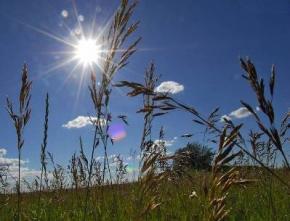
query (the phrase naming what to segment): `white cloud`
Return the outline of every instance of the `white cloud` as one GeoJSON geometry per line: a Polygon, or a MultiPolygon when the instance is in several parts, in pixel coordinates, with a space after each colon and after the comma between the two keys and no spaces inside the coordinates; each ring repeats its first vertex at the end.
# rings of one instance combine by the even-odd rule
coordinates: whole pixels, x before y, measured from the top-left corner
{"type": "MultiPolygon", "coordinates": [[[[109,161],[113,161],[112,162],[116,161],[117,157],[119,155],[121,159],[122,159],[124,163],[132,162],[136,162],[140,160],[141,159],[140,155],[132,156],[133,155],[122,154],[115,155],[117,154],[112,154],[108,156],[109,161]]],[[[104,156],[98,156],[94,159],[97,161],[100,161],[102,163],[103,159],[104,161],[104,156]]]]}
{"type": "Polygon", "coordinates": [[[3,148],[0,148],[0,158],[5,156],[7,154],[7,150],[3,148]]]}
{"type": "MultiPolygon", "coordinates": [[[[3,167],[7,169],[8,171],[8,178],[9,182],[11,182],[18,177],[18,164],[19,160],[16,158],[10,158],[6,157],[7,151],[5,148],[0,148],[0,167],[3,167]]],[[[34,177],[39,175],[40,173],[40,171],[39,170],[35,170],[30,168],[25,165],[30,161],[28,160],[20,160],[21,168],[20,166],[21,174],[21,178],[34,178],[34,177]]]]}
{"type": "MultiPolygon", "coordinates": [[[[117,155],[115,154],[110,154],[112,155],[108,155],[108,160],[115,161],[117,159],[117,155]]],[[[103,161],[104,160],[104,156],[98,156],[94,159],[97,161],[103,161]]],[[[120,155],[121,159],[123,158],[123,155],[120,155]]]]}
{"type": "Polygon", "coordinates": [[[128,161],[134,160],[133,159],[133,157],[131,156],[129,156],[125,159],[128,161]]]}
{"type": "MultiPolygon", "coordinates": [[[[64,124],[61,126],[68,129],[75,128],[82,128],[97,122],[99,120],[95,117],[81,116],[79,116],[74,119],[70,121],[69,121],[65,124],[64,124]]],[[[102,119],[100,121],[101,126],[105,125],[105,121],[106,120],[102,119]]]]}
{"type": "Polygon", "coordinates": [[[172,146],[174,144],[175,140],[176,139],[171,139],[173,140],[156,140],[153,142],[157,145],[163,145],[163,144],[167,147],[172,146]]]}
{"type": "Polygon", "coordinates": [[[105,158],[103,156],[99,156],[94,159],[97,161],[101,161],[105,158]]]}
{"type": "Polygon", "coordinates": [[[222,115],[224,116],[221,116],[220,120],[221,122],[225,122],[227,119],[228,121],[231,120],[233,119],[231,117],[227,115],[222,115]]]}
{"type": "Polygon", "coordinates": [[[108,156],[108,159],[114,161],[117,159],[117,155],[116,154],[112,154],[108,156]]]}
{"type": "MultiPolygon", "coordinates": [[[[221,122],[224,122],[226,118],[226,120],[240,119],[248,117],[252,115],[252,113],[248,111],[249,110],[245,107],[241,107],[233,111],[229,114],[227,115],[223,115],[221,118],[221,122]]],[[[259,111],[259,109],[256,110],[259,111]]]]}
{"type": "Polygon", "coordinates": [[[184,86],[183,85],[173,81],[165,81],[163,82],[156,88],[155,89],[156,92],[164,93],[168,93],[175,94],[180,92],[184,90],[184,86]]]}
{"type": "Polygon", "coordinates": [[[239,118],[237,119],[244,118],[245,118],[251,115],[251,114],[246,107],[242,107],[230,113],[230,117],[235,118],[239,118]]]}
{"type": "MultiPolygon", "coordinates": [[[[26,179],[31,179],[31,180],[35,178],[35,177],[40,175],[41,171],[37,170],[31,169],[28,167],[21,166],[20,168],[21,170],[21,179],[25,178],[26,179]]],[[[10,166],[8,172],[9,170],[9,176],[12,178],[16,179],[18,176],[18,166],[10,166]]]]}
{"type": "MultiPolygon", "coordinates": [[[[6,166],[10,168],[16,167],[16,165],[18,169],[18,164],[19,160],[16,158],[8,158],[6,157],[7,151],[6,149],[2,148],[0,150],[0,166],[6,166]]],[[[28,160],[22,160],[20,161],[21,165],[23,165],[29,162],[28,160]]]]}
{"type": "MultiPolygon", "coordinates": [[[[9,166],[9,167],[18,165],[18,159],[16,158],[6,158],[3,156],[4,157],[0,157],[0,166],[9,166]]],[[[22,160],[20,160],[20,162],[22,165],[28,163],[28,161],[22,160]]]]}

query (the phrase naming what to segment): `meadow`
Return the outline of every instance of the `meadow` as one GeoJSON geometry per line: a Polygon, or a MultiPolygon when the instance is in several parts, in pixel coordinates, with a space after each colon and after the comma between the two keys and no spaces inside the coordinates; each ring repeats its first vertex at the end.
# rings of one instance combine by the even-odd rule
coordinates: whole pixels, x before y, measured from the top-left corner
{"type": "MultiPolygon", "coordinates": [[[[18,99],[7,98],[6,108],[16,133],[16,145],[18,153],[18,175],[12,179],[9,175],[9,167],[0,164],[0,221],[21,220],[167,220],[195,220],[210,221],[233,220],[241,221],[290,220],[290,175],[288,134],[290,113],[286,112],[282,120],[277,119],[273,102],[275,87],[276,71],[274,65],[267,81],[261,78],[250,59],[240,59],[243,76],[259,106],[259,110],[242,100],[241,104],[252,117],[257,126],[246,133],[242,132],[243,124],[236,124],[226,117],[220,122],[219,107],[208,114],[200,113],[198,108],[176,99],[169,93],[158,93],[155,89],[159,79],[155,72],[155,63],[150,63],[144,74],[144,82],[121,81],[113,83],[114,76],[127,65],[130,58],[136,51],[141,38],[132,39],[137,33],[139,22],[131,22],[132,15],[138,4],[134,1],[122,0],[110,27],[103,38],[107,47],[102,53],[103,61],[101,65],[101,84],[97,83],[95,73],[91,74],[88,95],[94,108],[94,116],[90,119],[94,133],[89,151],[84,150],[82,137],[79,141],[79,151],[73,155],[67,166],[57,164],[54,160],[53,153],[48,152],[49,134],[49,126],[50,98],[48,94],[45,98],[45,110],[43,122],[43,138],[39,148],[41,166],[39,176],[26,180],[22,179],[20,170],[22,154],[25,149],[25,129],[33,115],[30,103],[32,88],[27,65],[23,66],[18,99]],[[113,119],[110,107],[110,97],[113,90],[120,87],[126,91],[129,98],[142,99],[143,107],[136,107],[136,111],[143,116],[143,130],[141,131],[139,171],[135,179],[129,178],[127,166],[119,156],[115,158],[116,167],[112,168],[107,149],[115,144],[108,132],[113,119]],[[157,132],[152,129],[156,118],[160,118],[172,111],[178,111],[182,114],[187,114],[194,125],[198,125],[208,138],[208,143],[215,146],[215,153],[209,169],[204,170],[180,167],[181,171],[175,170],[173,162],[186,162],[191,153],[185,152],[168,155],[164,139],[164,129],[160,128],[158,144],[152,140],[152,134],[157,132]],[[96,149],[102,149],[104,153],[102,162],[96,159],[96,149]]],[[[131,116],[122,115],[118,116],[126,125],[131,116]]]]}
{"type": "MultiPolygon", "coordinates": [[[[91,202],[88,211],[87,220],[207,220],[208,206],[208,202],[203,185],[203,177],[208,175],[198,173],[192,174],[192,180],[177,181],[179,183],[163,182],[161,192],[161,206],[140,218],[140,210],[142,204],[137,197],[140,189],[137,183],[118,185],[112,185],[104,187],[96,187],[91,190],[91,202]],[[197,196],[189,197],[194,189],[197,196]]],[[[281,187],[278,182],[270,178],[272,180],[262,180],[245,188],[235,188],[231,191],[226,203],[227,208],[232,208],[226,220],[285,220],[289,220],[289,196],[281,187]]],[[[47,193],[43,193],[41,200],[41,209],[38,211],[38,194],[24,194],[22,203],[23,216],[23,220],[82,220],[83,216],[84,196],[85,190],[64,190],[60,191],[54,191],[47,193]]],[[[16,212],[16,197],[10,196],[6,206],[1,208],[1,220],[11,220],[16,212]]],[[[1,196],[1,201],[5,200],[5,197],[1,196]]]]}

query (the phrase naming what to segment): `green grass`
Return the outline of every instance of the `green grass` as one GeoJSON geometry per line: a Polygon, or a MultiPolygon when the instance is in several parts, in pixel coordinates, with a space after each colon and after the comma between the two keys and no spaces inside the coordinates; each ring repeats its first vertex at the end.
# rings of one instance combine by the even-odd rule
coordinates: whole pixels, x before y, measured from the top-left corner
{"type": "MultiPolygon", "coordinates": [[[[281,186],[278,182],[269,177],[269,179],[263,179],[253,184],[248,185],[247,188],[235,186],[230,192],[227,202],[227,207],[232,209],[227,220],[248,221],[255,221],[290,220],[290,196],[281,186]]],[[[184,179],[176,184],[169,182],[162,183],[161,202],[161,206],[146,215],[142,220],[203,220],[204,214],[208,205],[204,192],[203,177],[208,175],[198,172],[190,179],[184,179]],[[198,197],[189,198],[190,193],[194,190],[197,192],[198,197]]],[[[116,185],[92,188],[90,198],[91,196],[88,212],[88,220],[137,220],[142,209],[142,203],[138,198],[139,185],[136,183],[132,184],[116,185]]],[[[63,191],[49,192],[43,193],[41,200],[41,208],[39,211],[37,201],[38,193],[31,193],[23,194],[22,205],[22,220],[81,220],[83,216],[83,209],[85,198],[85,190],[80,190],[76,191],[70,190],[63,191]]],[[[17,203],[16,196],[11,195],[9,196],[1,196],[1,205],[6,197],[9,197],[8,204],[0,206],[1,221],[11,221],[16,213],[16,207],[17,203]]]]}

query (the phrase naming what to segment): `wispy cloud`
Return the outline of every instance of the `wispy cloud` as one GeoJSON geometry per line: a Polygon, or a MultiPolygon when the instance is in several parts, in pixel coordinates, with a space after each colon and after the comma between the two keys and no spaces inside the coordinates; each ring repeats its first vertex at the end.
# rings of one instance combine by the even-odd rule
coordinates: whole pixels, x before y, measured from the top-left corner
{"type": "MultiPolygon", "coordinates": [[[[21,179],[23,179],[23,178],[27,180],[35,180],[33,179],[37,176],[40,176],[41,172],[40,170],[31,169],[31,168],[23,166],[21,166],[21,179]]],[[[15,180],[18,175],[18,166],[11,166],[13,167],[9,167],[9,175],[12,179],[13,177],[15,180]]]]}
{"type": "MultiPolygon", "coordinates": [[[[68,129],[77,128],[82,128],[93,124],[93,122],[97,122],[99,120],[95,117],[83,116],[79,116],[74,119],[69,121],[61,126],[68,129]]],[[[102,125],[106,124],[104,119],[100,119],[101,126],[102,125]]]]}
{"type": "MultiPolygon", "coordinates": [[[[10,168],[16,166],[18,167],[18,159],[16,158],[8,158],[6,157],[7,151],[5,148],[0,148],[0,166],[6,166],[10,168]]],[[[24,161],[26,160],[22,160],[20,161],[21,165],[28,163],[28,160],[24,161]]]]}
{"type": "MultiPolygon", "coordinates": [[[[18,164],[19,160],[16,158],[10,158],[6,156],[7,154],[7,150],[4,148],[0,148],[0,167],[4,167],[8,169],[8,173],[9,177],[7,178],[11,178],[15,179],[18,175],[18,164]]],[[[21,177],[24,178],[31,178],[36,176],[40,174],[40,171],[32,169],[28,167],[27,166],[27,162],[28,164],[29,160],[22,160],[20,161],[21,167],[21,177]]]]}
{"type": "MultiPolygon", "coordinates": [[[[252,113],[248,111],[249,110],[245,107],[241,107],[233,111],[227,115],[223,115],[221,118],[221,122],[225,122],[223,121],[227,120],[240,119],[248,117],[252,115],[252,113]]],[[[259,109],[256,110],[259,111],[259,109]]]]}
{"type": "Polygon", "coordinates": [[[155,89],[156,92],[164,93],[168,93],[175,94],[180,92],[184,90],[184,86],[183,85],[173,81],[165,81],[163,82],[157,87],[155,89]]]}
{"type": "Polygon", "coordinates": [[[5,156],[7,154],[7,150],[3,148],[0,148],[0,158],[5,156]]]}
{"type": "MultiPolygon", "coordinates": [[[[112,155],[108,155],[108,160],[111,161],[115,161],[116,160],[118,155],[114,154],[110,154],[112,155]]],[[[103,161],[104,160],[104,156],[99,156],[94,159],[97,161],[103,161]]],[[[121,159],[123,159],[123,155],[121,153],[120,155],[121,159]]]]}
{"type": "Polygon", "coordinates": [[[156,140],[153,142],[157,145],[163,145],[164,143],[164,146],[169,147],[173,145],[176,139],[171,139],[173,140],[156,140]]]}
{"type": "Polygon", "coordinates": [[[222,122],[226,122],[226,120],[229,121],[233,119],[228,115],[223,115],[222,117],[221,115],[220,121],[222,122]]]}

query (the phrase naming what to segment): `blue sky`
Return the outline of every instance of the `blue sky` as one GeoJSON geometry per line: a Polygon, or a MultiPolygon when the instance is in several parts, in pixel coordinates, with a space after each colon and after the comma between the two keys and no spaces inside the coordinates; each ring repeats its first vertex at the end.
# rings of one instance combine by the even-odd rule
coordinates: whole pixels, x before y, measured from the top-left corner
{"type": "MultiPolygon", "coordinates": [[[[289,108],[290,50],[289,1],[251,0],[222,0],[218,1],[200,0],[183,0],[178,2],[171,0],[141,0],[132,20],[142,20],[136,35],[144,37],[139,46],[140,50],[133,56],[128,67],[117,74],[114,81],[125,80],[142,82],[145,68],[152,59],[156,62],[157,73],[162,75],[161,81],[174,81],[183,86],[183,90],[175,94],[176,98],[192,105],[203,113],[208,113],[217,106],[221,107],[221,115],[230,113],[240,107],[240,98],[256,106],[256,104],[249,87],[241,77],[242,71],[239,64],[239,57],[250,56],[261,75],[267,79],[272,63],[277,66],[277,89],[274,103],[279,116],[289,108]]],[[[35,27],[66,39],[71,35],[65,27],[76,28],[76,20],[73,15],[73,5],[71,0],[52,1],[48,0],[1,0],[0,5],[0,51],[1,55],[0,64],[1,79],[0,84],[0,148],[4,148],[7,152],[2,158],[13,159],[17,154],[14,128],[4,107],[6,95],[16,101],[20,80],[21,69],[24,62],[28,64],[33,85],[32,94],[32,116],[31,121],[25,132],[25,145],[23,149],[23,160],[30,160],[25,166],[30,169],[38,170],[39,162],[39,155],[44,114],[44,100],[46,91],[50,94],[50,106],[48,150],[54,154],[57,162],[64,165],[68,163],[69,158],[73,152],[78,150],[78,136],[83,136],[85,148],[89,150],[93,134],[89,127],[67,129],[63,125],[79,116],[87,116],[93,113],[93,107],[90,101],[86,78],[81,88],[79,87],[81,72],[76,70],[71,78],[67,78],[73,67],[73,63],[55,70],[48,71],[65,58],[55,52],[65,50],[67,46],[38,32],[35,27]],[[62,15],[63,9],[69,13],[66,18],[62,15]]],[[[132,149],[138,151],[141,136],[142,116],[135,113],[141,103],[139,98],[128,99],[124,90],[115,90],[110,108],[114,116],[121,114],[127,114],[130,126],[126,127],[127,136],[109,149],[110,154],[122,154],[127,157],[132,149]]],[[[179,113],[172,113],[162,119],[158,119],[155,125],[156,132],[164,124],[167,141],[171,141],[170,152],[183,145],[188,141],[179,137],[183,134],[200,131],[200,128],[192,124],[190,116],[179,113]]],[[[112,15],[118,4],[118,0],[83,0],[75,2],[79,13],[83,18],[82,25],[87,28],[95,17],[97,28],[102,28],[112,15]]],[[[243,122],[252,125],[250,117],[239,119],[234,119],[236,123],[243,122]]],[[[191,139],[200,141],[200,135],[191,139]]]]}

